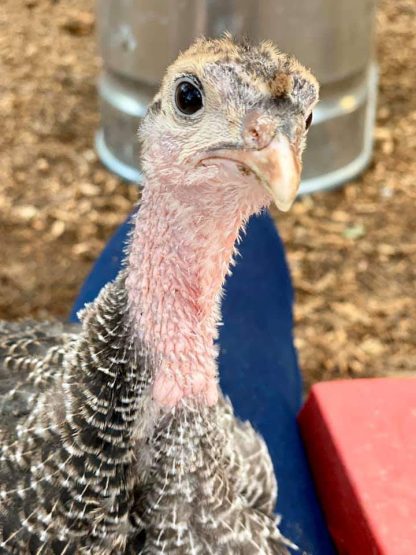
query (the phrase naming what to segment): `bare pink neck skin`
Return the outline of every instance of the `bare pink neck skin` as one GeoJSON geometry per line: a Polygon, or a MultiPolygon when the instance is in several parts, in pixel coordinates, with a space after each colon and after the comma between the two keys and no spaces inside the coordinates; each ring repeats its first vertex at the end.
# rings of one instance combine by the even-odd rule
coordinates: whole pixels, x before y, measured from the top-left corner
{"type": "Polygon", "coordinates": [[[191,182],[177,170],[146,180],[129,253],[127,285],[130,309],[138,339],[150,353],[155,371],[153,378],[152,395],[155,402],[161,407],[175,407],[182,399],[193,398],[206,405],[214,405],[218,400],[217,349],[214,343],[220,318],[219,304],[223,283],[233,257],[235,242],[247,218],[267,202],[260,189],[254,192],[245,188],[237,168],[226,163],[200,169],[191,182]]]}

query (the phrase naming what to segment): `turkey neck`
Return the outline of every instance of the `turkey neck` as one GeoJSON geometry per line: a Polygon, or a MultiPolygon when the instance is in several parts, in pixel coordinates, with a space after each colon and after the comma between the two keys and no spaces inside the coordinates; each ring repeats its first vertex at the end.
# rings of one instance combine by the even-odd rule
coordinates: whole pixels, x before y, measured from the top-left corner
{"type": "Polygon", "coordinates": [[[164,187],[149,181],[145,184],[141,204],[131,241],[126,282],[130,312],[137,341],[148,351],[153,362],[152,397],[158,406],[173,407],[189,397],[209,407],[218,401],[217,348],[215,344],[220,316],[219,304],[223,283],[233,257],[235,243],[241,229],[252,210],[247,202],[245,206],[232,187],[221,189],[219,183],[209,182],[179,186],[168,182],[164,187]]]}

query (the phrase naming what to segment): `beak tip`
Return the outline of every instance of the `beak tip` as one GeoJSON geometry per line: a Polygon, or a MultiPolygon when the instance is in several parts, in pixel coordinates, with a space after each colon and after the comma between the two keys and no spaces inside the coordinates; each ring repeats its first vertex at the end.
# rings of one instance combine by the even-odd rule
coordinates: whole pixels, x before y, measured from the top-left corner
{"type": "Polygon", "coordinates": [[[283,181],[283,183],[279,181],[270,185],[270,189],[272,200],[279,210],[283,212],[288,212],[294,203],[297,197],[300,183],[299,175],[296,175],[296,178],[290,183],[283,181]]]}
{"type": "Polygon", "coordinates": [[[274,202],[278,209],[282,212],[288,212],[292,206],[294,202],[295,199],[292,200],[283,202],[274,200],[274,202]]]}

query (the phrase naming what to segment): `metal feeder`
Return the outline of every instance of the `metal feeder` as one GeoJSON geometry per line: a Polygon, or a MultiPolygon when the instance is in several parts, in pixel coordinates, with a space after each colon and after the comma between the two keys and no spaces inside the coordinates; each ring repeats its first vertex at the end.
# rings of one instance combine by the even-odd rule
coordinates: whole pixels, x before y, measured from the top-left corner
{"type": "Polygon", "coordinates": [[[375,114],[377,83],[377,73],[373,50],[373,32],[376,0],[239,0],[113,0],[97,0],[97,16],[99,45],[104,64],[98,87],[101,107],[101,126],[96,135],[96,148],[101,159],[108,168],[129,181],[140,182],[137,128],[149,102],[157,90],[167,65],[198,36],[219,36],[226,30],[237,36],[247,36],[254,41],[269,39],[276,43],[281,49],[294,54],[316,74],[321,84],[321,99],[316,109],[304,157],[304,170],[300,193],[304,194],[335,187],[357,176],[369,163],[372,152],[372,136],[375,114]]]}

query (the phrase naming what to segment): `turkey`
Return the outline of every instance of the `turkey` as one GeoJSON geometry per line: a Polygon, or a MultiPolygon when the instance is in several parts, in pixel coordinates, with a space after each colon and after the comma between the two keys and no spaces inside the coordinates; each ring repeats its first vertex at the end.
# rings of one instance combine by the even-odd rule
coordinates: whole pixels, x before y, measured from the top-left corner
{"type": "Polygon", "coordinates": [[[216,343],[223,283],[232,266],[239,238],[249,217],[274,201],[279,208],[287,211],[296,195],[300,178],[302,153],[319,86],[309,71],[269,43],[253,45],[226,37],[214,40],[199,39],[170,66],[140,128],[144,188],[122,271],[81,314],[82,325],[26,322],[0,324],[0,552],[14,554],[115,554],[229,555],[287,554],[290,543],[279,533],[277,517],[273,513],[278,490],[266,444],[250,425],[235,418],[231,404],[219,391],[216,343]]]}

